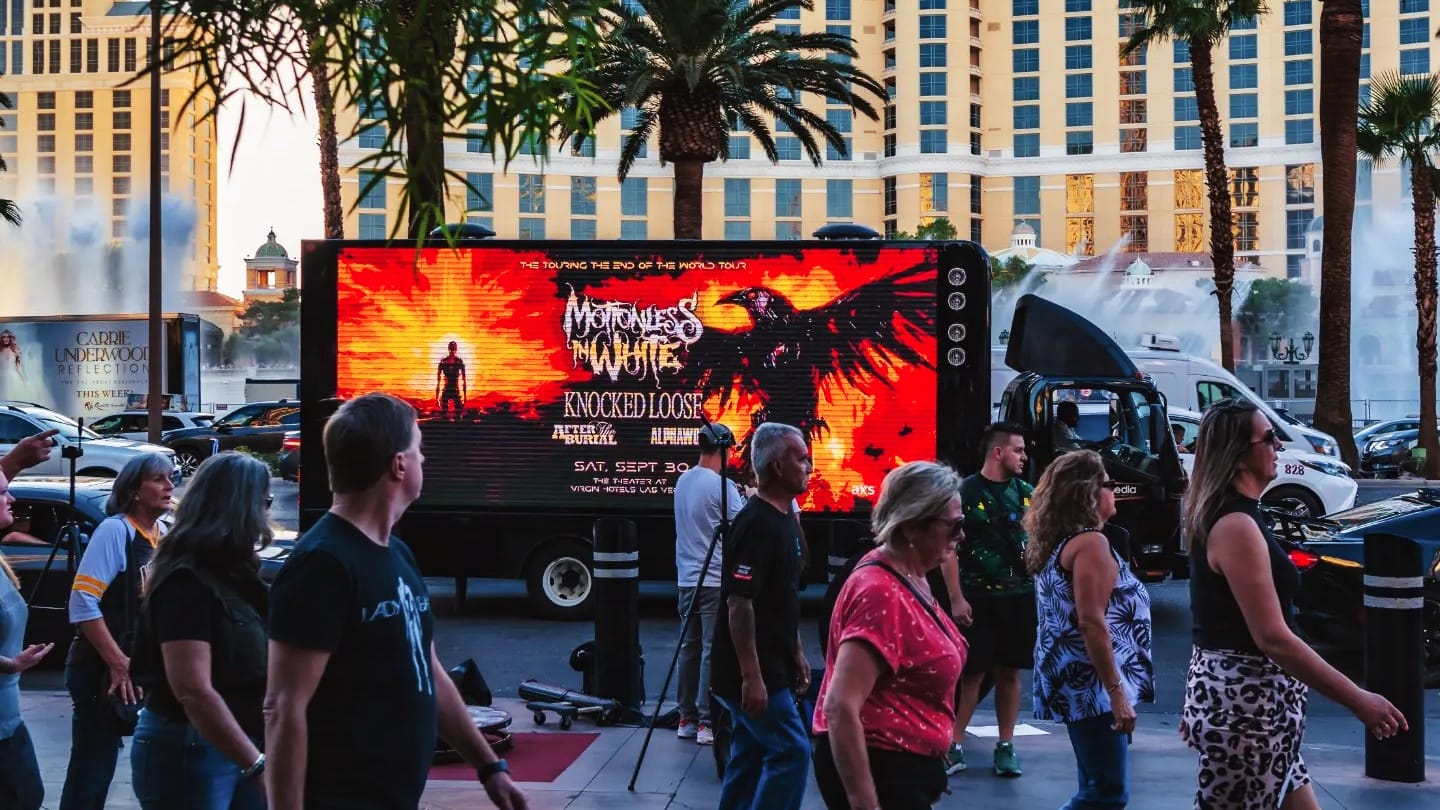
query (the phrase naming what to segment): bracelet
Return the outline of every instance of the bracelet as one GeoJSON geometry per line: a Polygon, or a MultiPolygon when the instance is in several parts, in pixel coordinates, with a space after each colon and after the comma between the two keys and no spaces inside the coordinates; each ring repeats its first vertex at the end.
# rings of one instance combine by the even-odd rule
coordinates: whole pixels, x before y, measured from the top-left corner
{"type": "Polygon", "coordinates": [[[254,763],[240,773],[242,779],[251,779],[263,773],[266,760],[265,754],[262,751],[258,756],[254,763]]]}
{"type": "Polygon", "coordinates": [[[1108,685],[1105,688],[1107,693],[1122,689],[1124,684],[1120,682],[1116,682],[1116,683],[1108,685]]]}

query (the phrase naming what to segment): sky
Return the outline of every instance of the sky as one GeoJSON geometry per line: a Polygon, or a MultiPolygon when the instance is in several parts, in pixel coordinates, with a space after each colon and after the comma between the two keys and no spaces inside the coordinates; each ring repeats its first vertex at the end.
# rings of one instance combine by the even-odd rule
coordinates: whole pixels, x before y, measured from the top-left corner
{"type": "Polygon", "coordinates": [[[317,129],[313,114],[307,119],[252,103],[247,110],[244,131],[237,144],[235,129],[241,115],[238,102],[222,108],[218,125],[221,159],[218,168],[217,256],[219,261],[218,291],[238,298],[245,286],[244,259],[253,255],[273,226],[280,243],[293,258],[298,256],[301,240],[321,238],[323,222],[318,162],[317,129]],[[230,158],[238,149],[232,173],[230,158]]]}

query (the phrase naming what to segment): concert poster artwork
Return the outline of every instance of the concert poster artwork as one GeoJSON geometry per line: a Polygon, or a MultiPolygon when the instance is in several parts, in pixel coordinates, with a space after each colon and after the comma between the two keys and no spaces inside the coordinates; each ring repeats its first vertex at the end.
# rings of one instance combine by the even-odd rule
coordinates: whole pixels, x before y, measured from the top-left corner
{"type": "Polygon", "coordinates": [[[675,478],[698,460],[697,436],[703,416],[731,427],[740,443],[728,460],[737,478],[750,474],[745,447],[756,425],[773,420],[797,426],[809,440],[815,469],[801,507],[808,511],[867,511],[886,473],[906,461],[936,457],[936,255],[931,247],[908,246],[860,251],[824,247],[649,250],[572,242],[540,249],[499,245],[454,250],[405,248],[347,247],[337,257],[336,395],[344,399],[380,390],[409,401],[419,412],[426,463],[422,505],[611,510],[670,509],[675,478]]]}

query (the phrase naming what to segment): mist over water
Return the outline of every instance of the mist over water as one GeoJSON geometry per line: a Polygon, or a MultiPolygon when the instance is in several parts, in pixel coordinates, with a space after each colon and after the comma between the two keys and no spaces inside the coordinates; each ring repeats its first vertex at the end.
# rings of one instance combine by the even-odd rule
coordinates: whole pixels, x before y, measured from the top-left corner
{"type": "MultiPolygon", "coordinates": [[[[93,199],[46,196],[19,200],[25,222],[21,227],[0,226],[0,279],[0,319],[19,320],[44,316],[142,314],[149,311],[149,197],[133,197],[123,227],[124,239],[111,239],[111,212],[96,205],[93,199]]],[[[162,254],[164,311],[182,311],[180,296],[184,272],[192,261],[197,216],[193,203],[177,195],[162,196],[162,254]]]]}

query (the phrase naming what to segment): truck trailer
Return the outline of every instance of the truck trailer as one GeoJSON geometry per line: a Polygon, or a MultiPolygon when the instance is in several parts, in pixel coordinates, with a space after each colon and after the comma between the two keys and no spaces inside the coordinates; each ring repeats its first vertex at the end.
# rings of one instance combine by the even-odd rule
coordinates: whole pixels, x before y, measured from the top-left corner
{"type": "MultiPolygon", "coordinates": [[[[743,447],[756,426],[770,420],[795,425],[810,441],[815,469],[801,504],[812,582],[825,580],[828,560],[842,557],[870,535],[869,515],[886,472],[909,460],[941,459],[966,474],[979,468],[978,436],[991,418],[989,262],[982,248],[970,242],[539,242],[487,241],[438,248],[359,241],[304,242],[302,442],[317,451],[305,454],[301,478],[301,530],[309,527],[330,504],[321,441],[325,420],[343,400],[377,390],[408,400],[418,412],[426,460],[424,492],[397,526],[427,576],[455,576],[461,600],[467,577],[523,578],[536,611],[551,618],[584,617],[593,611],[592,524],[600,517],[627,517],[638,526],[641,578],[674,580],[674,479],[698,460],[698,432],[705,418],[728,425],[739,439],[731,472],[746,475],[743,447]]],[[[1168,574],[1178,545],[1178,498],[1185,481],[1156,390],[1130,368],[1096,360],[1123,353],[1102,333],[1069,311],[1046,311],[1045,319],[1069,318],[1076,342],[1071,368],[1048,362],[1045,373],[1022,375],[1003,401],[1008,417],[1048,428],[1050,418],[1031,409],[1065,396],[1079,381],[1111,390],[1122,434],[1103,446],[1112,476],[1128,483],[1118,521],[1137,534],[1134,561],[1151,579],[1168,574]]],[[[1033,430],[1036,453],[1047,453],[1046,437],[1033,430]]]]}

